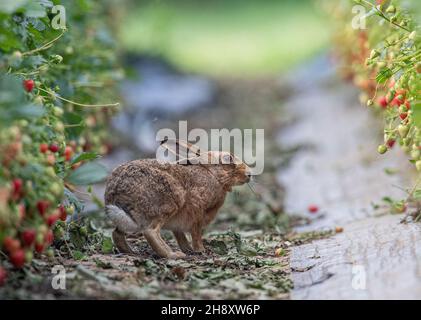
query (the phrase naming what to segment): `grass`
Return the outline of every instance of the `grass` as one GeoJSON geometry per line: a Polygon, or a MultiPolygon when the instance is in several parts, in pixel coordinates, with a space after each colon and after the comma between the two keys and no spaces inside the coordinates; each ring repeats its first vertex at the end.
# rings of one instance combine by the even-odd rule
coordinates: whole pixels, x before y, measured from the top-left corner
{"type": "Polygon", "coordinates": [[[188,0],[180,1],[170,1],[146,1],[131,8],[120,30],[120,39],[125,50],[163,56],[185,70],[214,75],[249,75],[276,74],[320,51],[327,43],[329,36],[327,23],[314,7],[312,1],[254,1],[250,0],[212,1],[205,2],[188,0]]]}

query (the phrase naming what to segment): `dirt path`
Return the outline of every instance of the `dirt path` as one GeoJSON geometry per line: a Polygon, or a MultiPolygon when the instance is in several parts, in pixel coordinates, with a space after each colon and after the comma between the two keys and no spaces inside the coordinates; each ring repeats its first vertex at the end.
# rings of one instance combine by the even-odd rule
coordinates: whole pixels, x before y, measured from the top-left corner
{"type": "Polygon", "coordinates": [[[278,177],[287,190],[285,204],[287,212],[304,212],[309,204],[316,204],[320,209],[313,222],[301,230],[316,230],[321,228],[341,226],[345,231],[332,237],[293,248],[291,254],[291,265],[294,288],[290,296],[294,299],[370,299],[421,298],[421,227],[417,224],[401,224],[402,215],[390,215],[390,209],[382,200],[383,196],[402,200],[406,194],[398,187],[406,187],[411,185],[405,174],[411,170],[400,150],[394,150],[381,157],[376,151],[382,137],[373,133],[381,131],[377,118],[357,104],[357,94],[352,87],[340,82],[329,69],[328,63],[320,62],[311,69],[298,74],[294,81],[303,80],[303,87],[287,103],[287,110],[296,121],[280,133],[280,143],[284,146],[306,146],[293,157],[288,168],[279,172],[278,177]],[[384,205],[374,211],[374,203],[384,205]],[[382,212],[382,217],[374,217],[382,212]]]}

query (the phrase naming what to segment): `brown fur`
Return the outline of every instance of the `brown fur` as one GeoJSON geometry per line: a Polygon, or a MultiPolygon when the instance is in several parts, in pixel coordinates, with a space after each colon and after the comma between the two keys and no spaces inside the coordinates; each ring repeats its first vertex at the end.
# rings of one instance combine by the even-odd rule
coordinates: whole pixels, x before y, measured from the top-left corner
{"type": "MultiPolygon", "coordinates": [[[[179,258],[185,255],[181,252],[173,252],[160,236],[161,228],[173,231],[175,237],[182,251],[187,252],[192,250],[201,252],[205,250],[202,240],[202,233],[205,227],[213,221],[219,209],[223,204],[227,193],[234,186],[243,184],[249,181],[251,173],[249,167],[230,154],[232,161],[228,164],[195,164],[185,165],[165,163],[153,159],[135,160],[121,165],[114,170],[107,181],[105,196],[105,204],[115,206],[123,210],[131,219],[136,227],[136,231],[141,231],[151,246],[160,256],[170,258],[179,258]],[[186,231],[192,235],[192,248],[185,235],[186,231]]],[[[118,249],[123,252],[132,252],[125,239],[125,225],[119,224],[112,236],[118,249]]],[[[228,154],[224,152],[208,153],[219,158],[228,154]]]]}

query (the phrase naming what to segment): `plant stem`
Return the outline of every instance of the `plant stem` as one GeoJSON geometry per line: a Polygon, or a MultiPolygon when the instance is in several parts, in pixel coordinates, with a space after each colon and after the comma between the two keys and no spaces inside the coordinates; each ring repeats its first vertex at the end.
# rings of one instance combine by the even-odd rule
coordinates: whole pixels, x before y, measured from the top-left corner
{"type": "Polygon", "coordinates": [[[37,89],[55,97],[61,100],[77,106],[90,108],[103,107],[115,107],[119,106],[119,103],[103,104],[95,104],[97,105],[89,104],[84,104],[80,103],[64,98],[60,96],[56,93],[52,91],[47,90],[40,88],[37,89]]]}
{"type": "Polygon", "coordinates": [[[53,39],[45,43],[45,44],[38,48],[34,49],[33,50],[22,53],[22,56],[30,55],[37,52],[44,50],[45,50],[51,47],[53,43],[59,39],[64,35],[65,31],[63,31],[60,35],[53,39]]]}

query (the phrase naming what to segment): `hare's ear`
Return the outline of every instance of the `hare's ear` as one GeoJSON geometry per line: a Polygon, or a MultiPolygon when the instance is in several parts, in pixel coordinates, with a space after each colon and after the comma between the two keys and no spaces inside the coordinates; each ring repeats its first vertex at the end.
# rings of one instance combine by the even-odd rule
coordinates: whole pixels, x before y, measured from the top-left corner
{"type": "Polygon", "coordinates": [[[185,141],[176,139],[168,139],[167,137],[161,141],[160,145],[165,148],[174,155],[176,155],[177,163],[184,164],[191,164],[189,159],[194,159],[200,157],[201,153],[200,148],[195,145],[185,141]]]}
{"type": "Polygon", "coordinates": [[[235,162],[234,156],[230,153],[221,153],[221,159],[220,159],[222,164],[234,164],[235,162]]]}

